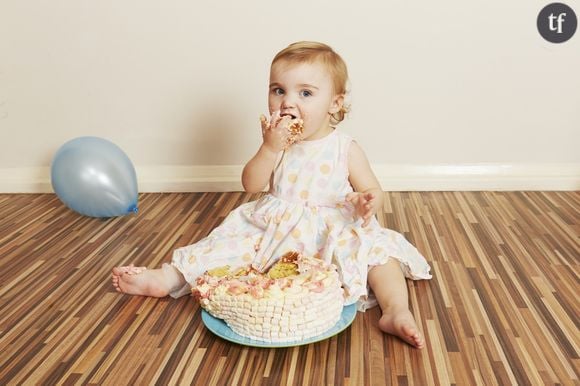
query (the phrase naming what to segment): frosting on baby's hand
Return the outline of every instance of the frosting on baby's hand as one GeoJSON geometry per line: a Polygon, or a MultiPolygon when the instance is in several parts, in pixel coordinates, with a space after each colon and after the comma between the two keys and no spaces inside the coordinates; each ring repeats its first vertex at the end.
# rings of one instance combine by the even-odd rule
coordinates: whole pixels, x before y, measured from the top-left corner
{"type": "MultiPolygon", "coordinates": [[[[291,145],[302,140],[302,136],[304,128],[302,119],[295,118],[288,121],[285,128],[285,144],[284,149],[288,148],[291,145]]],[[[264,114],[260,115],[260,122],[262,127],[263,135],[265,130],[270,130],[279,126],[279,125],[284,119],[284,117],[279,115],[279,113],[273,115],[269,120],[264,114]]]]}

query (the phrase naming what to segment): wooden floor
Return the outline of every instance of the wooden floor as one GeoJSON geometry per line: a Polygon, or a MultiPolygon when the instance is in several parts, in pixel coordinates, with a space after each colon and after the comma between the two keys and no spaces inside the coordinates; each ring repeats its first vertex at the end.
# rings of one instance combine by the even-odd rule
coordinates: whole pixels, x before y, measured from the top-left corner
{"type": "Polygon", "coordinates": [[[319,343],[287,349],[263,349],[243,347],[217,338],[201,323],[199,307],[190,296],[175,300],[125,296],[115,292],[110,283],[111,267],[132,262],[153,267],[169,260],[173,249],[197,241],[222,221],[230,209],[259,196],[239,193],[141,194],[139,215],[103,220],[83,217],[65,208],[54,195],[0,195],[0,384],[103,384],[126,385],[156,384],[337,385],[555,385],[579,385],[579,334],[580,192],[425,192],[421,193],[385,193],[384,211],[378,218],[385,225],[402,233],[429,259],[434,277],[431,281],[409,282],[411,307],[426,337],[427,348],[418,351],[377,330],[378,308],[358,314],[352,326],[339,335],[319,343]]]}

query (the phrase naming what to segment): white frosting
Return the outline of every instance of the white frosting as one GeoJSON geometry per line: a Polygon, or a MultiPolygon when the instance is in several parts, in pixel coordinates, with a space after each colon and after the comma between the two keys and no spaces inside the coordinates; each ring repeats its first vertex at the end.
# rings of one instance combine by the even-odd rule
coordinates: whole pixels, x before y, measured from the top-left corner
{"type": "Polygon", "coordinates": [[[299,257],[298,264],[299,275],[280,279],[271,279],[266,276],[253,272],[244,277],[236,278],[228,277],[218,278],[206,274],[198,279],[198,285],[192,289],[194,294],[199,297],[201,306],[214,316],[224,320],[233,331],[240,335],[267,342],[284,342],[307,339],[319,335],[331,328],[339,321],[344,303],[344,296],[336,269],[333,265],[325,265],[321,260],[299,257]]]}

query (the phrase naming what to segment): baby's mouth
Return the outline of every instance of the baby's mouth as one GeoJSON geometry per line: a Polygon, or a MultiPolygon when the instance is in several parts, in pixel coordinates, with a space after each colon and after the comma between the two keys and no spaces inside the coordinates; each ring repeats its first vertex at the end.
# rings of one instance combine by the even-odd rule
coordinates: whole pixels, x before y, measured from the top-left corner
{"type": "Polygon", "coordinates": [[[297,118],[297,116],[290,114],[284,113],[286,114],[282,114],[280,115],[281,117],[288,116],[292,119],[293,119],[293,120],[297,118]]]}

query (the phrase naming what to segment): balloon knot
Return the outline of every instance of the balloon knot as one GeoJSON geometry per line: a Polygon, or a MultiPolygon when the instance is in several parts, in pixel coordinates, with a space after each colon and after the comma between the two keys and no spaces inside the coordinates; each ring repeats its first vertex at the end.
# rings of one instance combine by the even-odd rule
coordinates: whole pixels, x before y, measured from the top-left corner
{"type": "Polygon", "coordinates": [[[128,213],[133,213],[137,214],[138,212],[138,208],[136,204],[131,205],[128,209],[128,213]]]}

